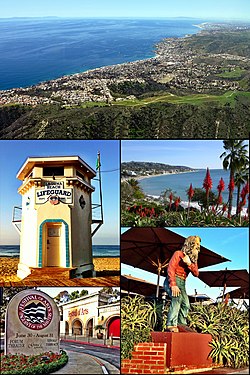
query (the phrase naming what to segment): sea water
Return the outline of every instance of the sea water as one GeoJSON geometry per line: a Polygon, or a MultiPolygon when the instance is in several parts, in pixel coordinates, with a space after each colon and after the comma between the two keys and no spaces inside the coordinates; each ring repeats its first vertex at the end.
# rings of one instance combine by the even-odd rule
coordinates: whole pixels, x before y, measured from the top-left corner
{"type": "Polygon", "coordinates": [[[147,19],[99,19],[25,18],[15,19],[0,19],[0,90],[21,87],[26,87],[47,80],[104,66],[139,60],[153,57],[155,53],[155,44],[167,37],[180,37],[198,32],[199,28],[195,26],[205,20],[191,19],[159,19],[155,20],[147,19]]]}
{"type": "MultiPolygon", "coordinates": [[[[186,192],[189,188],[191,183],[193,188],[202,188],[203,184],[206,174],[206,169],[193,172],[155,176],[155,177],[139,180],[139,184],[145,194],[153,196],[160,196],[164,191],[168,189],[172,190],[175,195],[181,198],[182,201],[188,201],[188,197],[186,192]]],[[[225,189],[222,194],[223,200],[226,203],[228,199],[228,193],[229,175],[230,177],[229,171],[224,170],[220,169],[211,169],[210,173],[212,180],[213,185],[212,190],[215,194],[219,194],[218,193],[217,187],[221,178],[223,178],[225,185],[225,189]]],[[[233,195],[233,204],[236,205],[236,198],[237,192],[235,188],[233,195]]]]}
{"type": "MultiPolygon", "coordinates": [[[[93,257],[119,257],[120,255],[120,246],[118,245],[93,245],[93,257]]],[[[0,245],[0,258],[1,256],[8,257],[19,257],[20,250],[20,246],[18,245],[0,245]]]]}

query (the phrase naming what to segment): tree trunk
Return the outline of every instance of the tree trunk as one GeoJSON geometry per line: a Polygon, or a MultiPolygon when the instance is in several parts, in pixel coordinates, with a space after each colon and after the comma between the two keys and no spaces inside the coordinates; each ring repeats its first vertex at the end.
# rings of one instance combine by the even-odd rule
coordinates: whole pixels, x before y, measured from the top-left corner
{"type": "Polygon", "coordinates": [[[239,209],[240,195],[240,186],[241,188],[240,182],[237,186],[237,193],[236,208],[236,215],[240,214],[239,213],[239,209]]]}
{"type": "MultiPolygon", "coordinates": [[[[228,214],[230,218],[231,216],[232,206],[233,194],[233,190],[230,189],[229,192],[229,197],[228,202],[229,200],[228,210],[228,214]]],[[[234,180],[234,172],[232,169],[230,172],[230,179],[229,184],[232,180],[233,178],[234,180]]]]}

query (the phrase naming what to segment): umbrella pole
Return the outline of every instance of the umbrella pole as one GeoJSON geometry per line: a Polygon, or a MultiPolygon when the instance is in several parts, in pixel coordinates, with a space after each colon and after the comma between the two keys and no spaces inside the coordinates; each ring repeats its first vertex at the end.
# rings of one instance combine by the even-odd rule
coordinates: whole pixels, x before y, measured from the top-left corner
{"type": "Polygon", "coordinates": [[[226,283],[224,283],[223,290],[223,296],[222,301],[224,301],[226,288],[226,283]]]}
{"type": "Polygon", "coordinates": [[[160,279],[161,267],[158,267],[158,271],[157,284],[156,297],[158,300],[159,296],[159,287],[160,279]]]}

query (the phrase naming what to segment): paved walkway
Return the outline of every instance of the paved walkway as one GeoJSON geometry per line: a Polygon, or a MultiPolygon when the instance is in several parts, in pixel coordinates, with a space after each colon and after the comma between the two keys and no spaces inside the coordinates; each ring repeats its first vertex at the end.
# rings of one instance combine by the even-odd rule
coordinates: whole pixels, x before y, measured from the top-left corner
{"type": "Polygon", "coordinates": [[[104,360],[100,360],[90,355],[76,352],[67,351],[68,357],[69,355],[69,360],[67,364],[61,369],[52,374],[108,374],[106,373],[113,374],[120,374],[120,370],[119,370],[114,366],[104,360]]]}
{"type": "Polygon", "coordinates": [[[93,345],[103,347],[107,347],[119,349],[120,347],[120,339],[113,339],[113,340],[110,338],[105,340],[103,339],[98,339],[95,337],[88,337],[79,335],[75,336],[70,336],[62,335],[60,338],[61,342],[72,342],[77,344],[86,345],[93,345]]]}

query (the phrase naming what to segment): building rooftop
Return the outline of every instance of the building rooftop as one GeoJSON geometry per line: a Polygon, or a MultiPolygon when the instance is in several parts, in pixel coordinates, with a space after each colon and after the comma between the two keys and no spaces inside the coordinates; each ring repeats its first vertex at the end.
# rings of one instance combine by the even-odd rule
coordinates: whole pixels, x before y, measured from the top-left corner
{"type": "Polygon", "coordinates": [[[49,165],[58,165],[59,163],[65,165],[76,165],[86,173],[88,173],[90,178],[92,178],[96,176],[96,172],[85,162],[78,156],[48,156],[44,157],[28,157],[18,172],[16,177],[21,180],[24,180],[31,172],[34,167],[34,166],[49,165]]]}

